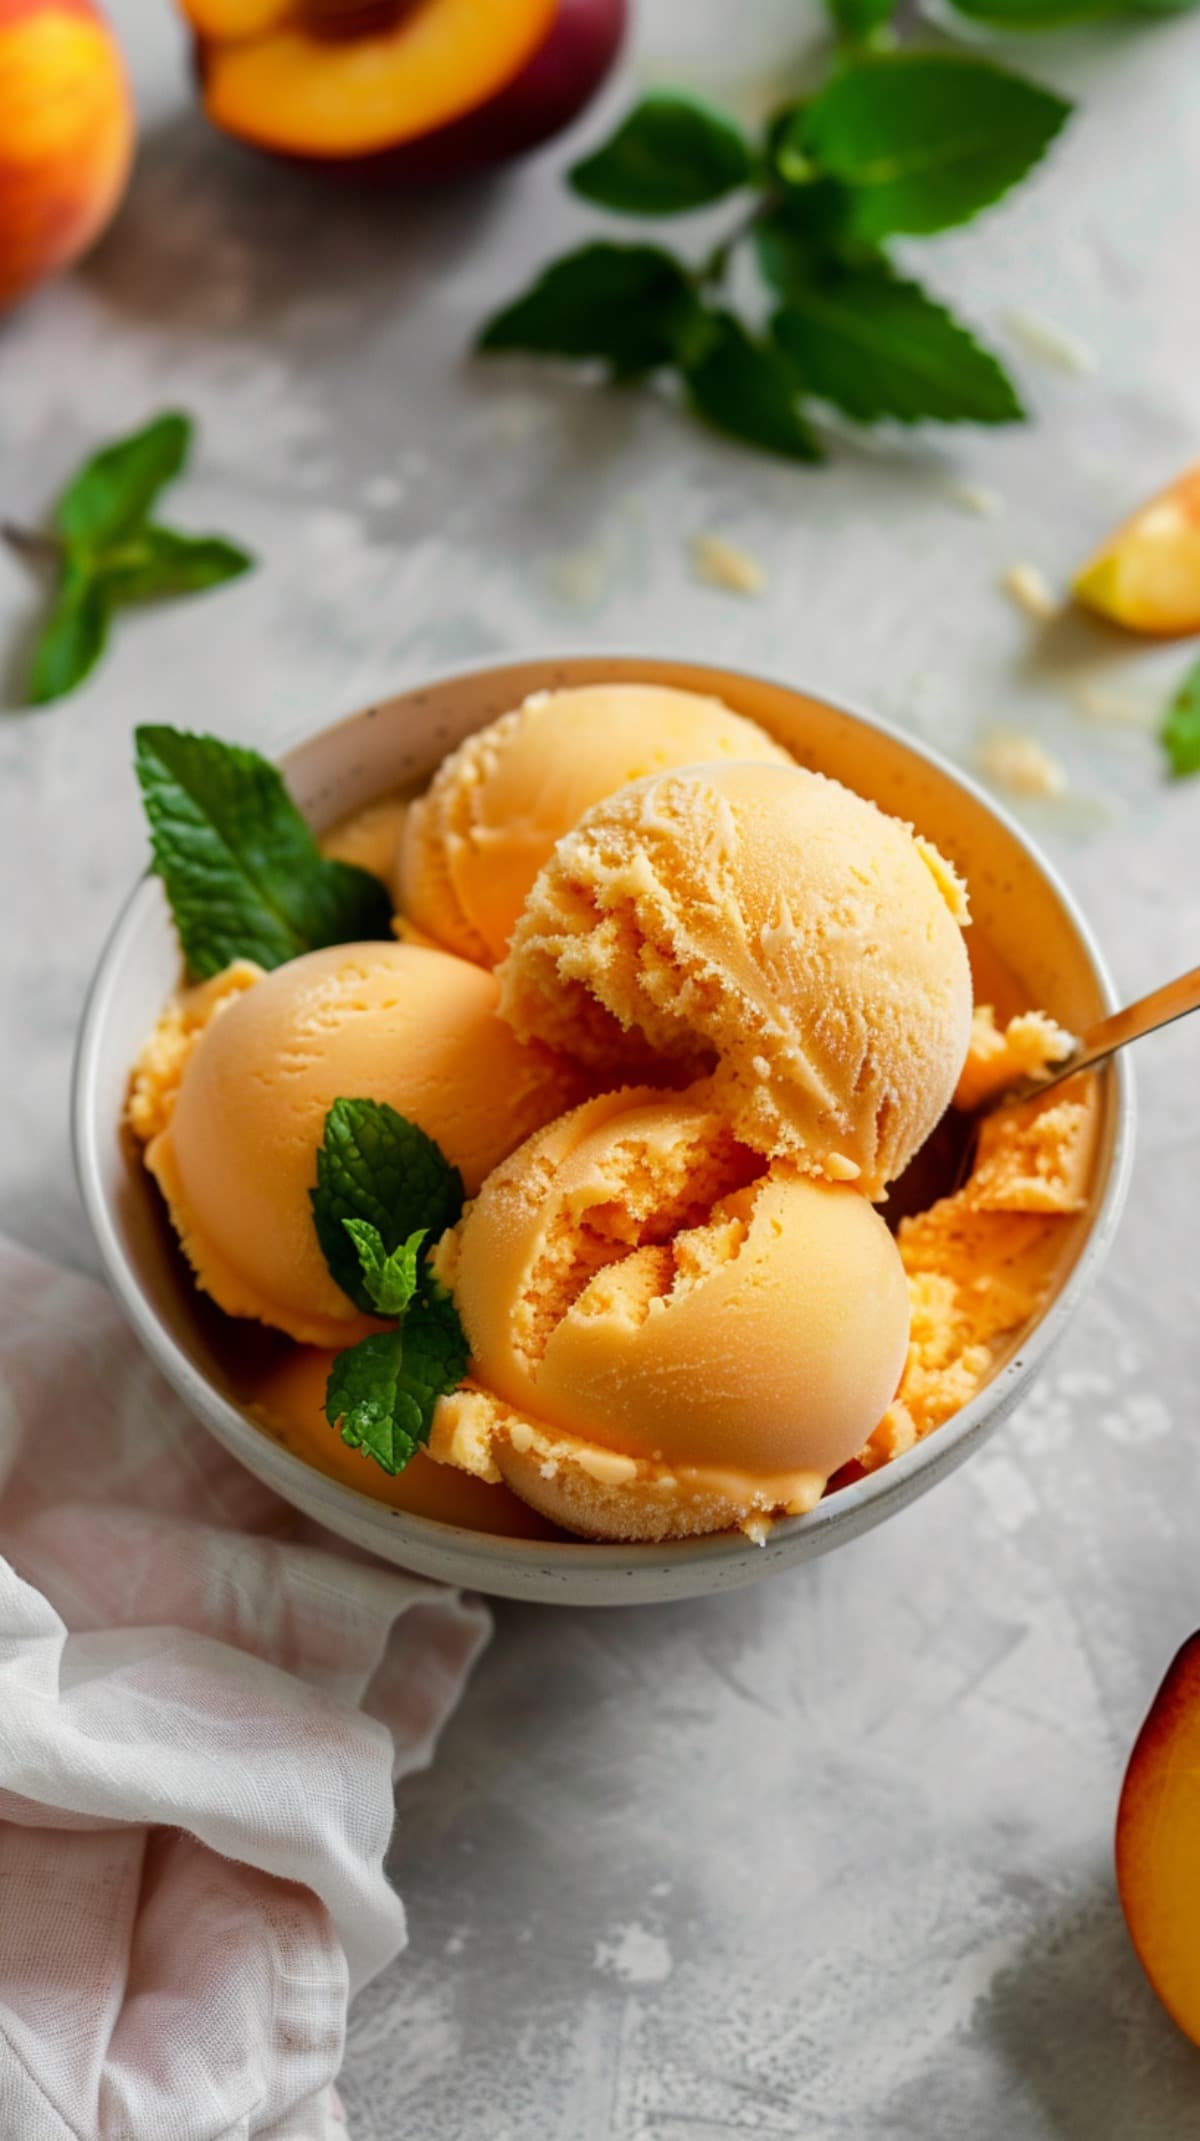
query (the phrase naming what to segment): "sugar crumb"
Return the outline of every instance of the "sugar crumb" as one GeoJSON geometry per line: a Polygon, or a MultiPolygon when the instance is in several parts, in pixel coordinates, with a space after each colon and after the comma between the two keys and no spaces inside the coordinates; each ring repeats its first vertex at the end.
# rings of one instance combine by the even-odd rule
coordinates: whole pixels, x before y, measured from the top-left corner
{"type": "Polygon", "coordinates": [[[999,518],[1005,510],[1004,496],[994,488],[962,479],[952,478],[944,481],[940,487],[945,498],[966,512],[982,518],[999,518]]]}
{"type": "Polygon", "coordinates": [[[1071,333],[1056,324],[1026,312],[1013,310],[1007,315],[1005,324],[1012,335],[1029,353],[1063,372],[1076,376],[1089,376],[1098,370],[1098,360],[1094,351],[1071,333]]]}
{"type": "Polygon", "coordinates": [[[1001,580],[1002,588],[1025,614],[1038,621],[1048,621],[1060,613],[1062,606],[1060,599],[1039,567],[1029,562],[1017,562],[1008,568],[1001,580]]]}
{"type": "Polygon", "coordinates": [[[723,590],[748,596],[758,595],[766,585],[767,573],[760,560],[747,549],[712,531],[700,533],[691,540],[690,551],[693,572],[699,580],[723,590]]]}
{"type": "Polygon", "coordinates": [[[1064,794],[1068,784],[1065,768],[1033,736],[1013,731],[996,731],[983,741],[978,754],[979,769],[987,778],[1015,795],[1025,798],[1055,798],[1064,794]]]}

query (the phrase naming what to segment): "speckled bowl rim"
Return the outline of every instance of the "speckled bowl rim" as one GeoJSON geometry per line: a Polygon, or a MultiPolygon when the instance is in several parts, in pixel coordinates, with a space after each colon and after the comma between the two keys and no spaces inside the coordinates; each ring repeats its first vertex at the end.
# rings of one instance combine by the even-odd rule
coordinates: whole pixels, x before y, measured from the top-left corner
{"type": "MultiPolygon", "coordinates": [[[[75,1054],[71,1095],[72,1142],[79,1187],[108,1281],[134,1329],[167,1380],[199,1419],[257,1476],[329,1529],[415,1572],[507,1597],[579,1605],[617,1605],[674,1600],[741,1586],[860,1535],[920,1496],[961,1464],[1015,1407],[1063,1334],[1111,1248],[1131,1180],[1136,1109],[1128,1056],[1117,1056],[1103,1075],[1114,1081],[1113,1129],[1107,1173],[1073,1268],[1018,1350],[977,1396],[934,1433],[900,1457],[826,1498],[808,1515],[778,1521],[761,1547],[735,1532],[658,1544],[538,1541],[484,1534],[390,1508],[329,1478],[264,1434],[188,1357],[152,1305],[120,1237],[105,1189],[100,1139],[111,1132],[96,1103],[98,1063],[122,955],[149,902],[162,896],[157,880],[147,871],[126,898],[102,949],[84,1006],[75,1054]]],[[[813,700],[892,741],[959,789],[999,823],[1048,885],[1075,931],[1107,1008],[1118,1002],[1103,955],[1074,897],[1030,836],[977,782],[927,744],[826,689],[755,671],[643,650],[509,653],[453,667],[395,691],[399,700],[533,665],[547,670],[581,663],[689,667],[813,700]]],[[[277,760],[286,775],[292,753],[359,723],[365,708],[294,739],[277,760]]]]}

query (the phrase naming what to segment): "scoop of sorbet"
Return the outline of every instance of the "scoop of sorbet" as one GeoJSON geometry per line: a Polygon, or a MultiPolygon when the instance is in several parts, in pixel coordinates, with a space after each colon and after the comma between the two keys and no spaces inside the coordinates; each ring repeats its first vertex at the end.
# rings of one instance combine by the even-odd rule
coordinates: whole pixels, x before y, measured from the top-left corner
{"type": "Polygon", "coordinates": [[[839,784],[795,766],[737,763],[686,768],[643,780],[596,804],[558,844],[533,887],[500,973],[503,1014],[520,1036],[551,1042],[610,1078],[646,1073],[657,1056],[694,1075],[712,1072],[711,1094],[746,1145],[880,1195],[924,1141],[950,1100],[969,1045],[972,991],[964,940],[965,892],[950,866],[908,827],[839,784]]]}
{"type": "Polygon", "coordinates": [[[461,1170],[468,1193],[477,1190],[491,1166],[576,1096],[568,1073],[542,1050],[523,1047],[496,1015],[498,987],[492,974],[443,952],[393,944],[371,943],[322,949],[292,961],[231,996],[206,999],[215,1014],[195,1033],[172,1012],[142,1056],[134,1118],[160,1124],[145,1152],[199,1283],[229,1314],[260,1319],[308,1343],[337,1346],[372,1329],[330,1276],[315,1232],[310,1201],[327,1111],[338,1097],[380,1100],[421,1126],[461,1170]]]}
{"type": "Polygon", "coordinates": [[[895,1393],[907,1347],[909,1304],[901,1258],[881,1218],[857,1189],[804,1177],[786,1162],[767,1163],[737,1140],[726,1121],[693,1096],[656,1094],[643,1087],[592,1100],[535,1136],[496,1169],[438,1258],[453,1287],[471,1346],[473,1390],[446,1405],[432,1452],[467,1461],[485,1476],[502,1477],[537,1508],[570,1528],[614,1538],[671,1536],[812,1506],[829,1476],[865,1442],[895,1393]]]}

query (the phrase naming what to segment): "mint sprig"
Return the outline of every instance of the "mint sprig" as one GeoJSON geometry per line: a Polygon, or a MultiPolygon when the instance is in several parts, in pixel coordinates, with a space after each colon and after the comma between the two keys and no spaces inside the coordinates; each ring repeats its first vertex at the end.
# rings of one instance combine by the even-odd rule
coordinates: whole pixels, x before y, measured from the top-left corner
{"type": "Polygon", "coordinates": [[[1001,362],[934,297],[894,271],[883,248],[891,235],[951,229],[997,200],[1039,161],[1068,115],[1063,100],[987,62],[967,55],[876,51],[887,9],[873,0],[829,0],[847,56],[815,96],[774,114],[755,143],[733,121],[697,99],[660,92],[642,99],[609,140],[568,174],[577,193],[627,215],[674,215],[740,193],[751,206],[701,262],[688,263],[663,246],[591,244],[547,267],[530,290],[484,327],[479,348],[605,361],[615,379],[674,371],[691,411],[711,428],[777,455],[808,462],[821,458],[808,405],[825,401],[863,425],[881,420],[1008,423],[1023,419],[1020,399],[1001,362]],[[734,259],[748,243],[767,287],[785,299],[763,329],[740,315],[729,287],[734,259]]]}
{"type": "MultiPolygon", "coordinates": [[[[739,196],[738,217],[706,255],[692,260],[663,245],[589,243],[544,268],[532,287],[484,325],[478,349],[603,362],[616,383],[652,374],[674,375],[692,415],[730,437],[792,460],[820,460],[810,405],[826,403],[861,425],[880,421],[1009,424],[1025,418],[1019,394],[1001,362],[940,300],[894,268],[885,248],[893,237],[930,235],[960,226],[1000,200],[1040,164],[1070,115],[1069,103],[1036,83],[967,51],[899,47],[909,28],[892,0],[825,0],[834,35],[827,78],[801,101],[775,112],[755,140],[732,117],[683,92],[660,90],[642,97],[605,142],[569,169],[568,182],[581,197],[622,216],[673,217],[739,196]],[[777,308],[763,328],[761,301],[742,314],[737,263],[747,247],[777,308]]],[[[1102,15],[1179,13],[1200,0],[949,0],[965,18],[1021,31],[1102,15]]]]}
{"type": "Polygon", "coordinates": [[[326,1417],[349,1447],[361,1449],[391,1475],[399,1473],[428,1438],[437,1398],[457,1388],[466,1372],[470,1349],[451,1297],[435,1278],[425,1258],[425,1246],[458,1218],[462,1205],[462,1180],[432,1138],[383,1103],[341,1097],[328,1113],[312,1199],[314,1222],[332,1277],[361,1309],[395,1319],[393,1326],[338,1354],[326,1385],[326,1417]]]}
{"type": "Polygon", "coordinates": [[[1171,701],[1160,730],[1160,740],[1166,753],[1172,776],[1176,779],[1190,777],[1200,772],[1200,660],[1189,669],[1171,701]]]}
{"type": "Polygon", "coordinates": [[[317,1235],[332,1277],[358,1308],[369,1313],[378,1306],[369,1289],[358,1239],[348,1231],[347,1223],[365,1223],[379,1240],[384,1256],[390,1256],[423,1230],[433,1241],[460,1217],[464,1197],[462,1178],[430,1136],[385,1103],[363,1098],[337,1098],[326,1117],[322,1145],[317,1154],[317,1182],[310,1194],[317,1235]]]}
{"type": "Polygon", "coordinates": [[[427,1442],[438,1398],[455,1390],[463,1380],[468,1362],[468,1347],[450,1296],[431,1279],[394,1328],[371,1336],[340,1353],[333,1363],[326,1389],[326,1417],[349,1447],[362,1450],[390,1475],[398,1475],[427,1442]]]}
{"type": "Polygon", "coordinates": [[[272,968],[323,945],[390,937],[392,902],[383,882],[361,868],[324,858],[274,765],[251,749],[159,724],[136,729],[136,769],[150,830],[155,869],[163,881],[189,969],[197,980],[216,974],[238,957],[272,968]]]}
{"type": "Polygon", "coordinates": [[[254,562],[249,553],[222,536],[192,535],[153,524],[148,517],[163,489],[183,471],[194,435],[191,420],[180,412],[167,412],[136,432],[107,445],[89,459],[70,482],[55,507],[51,533],[5,527],[4,536],[19,553],[55,569],[57,591],[33,653],[28,683],[29,703],[44,704],[69,694],[89,675],[104,651],[112,612],[127,605],[203,591],[243,574],[254,562]]]}

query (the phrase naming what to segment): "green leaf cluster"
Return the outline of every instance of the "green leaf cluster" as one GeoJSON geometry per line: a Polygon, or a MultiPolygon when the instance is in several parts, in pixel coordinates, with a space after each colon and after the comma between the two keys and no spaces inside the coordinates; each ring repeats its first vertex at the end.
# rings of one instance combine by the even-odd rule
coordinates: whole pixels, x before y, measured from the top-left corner
{"type": "Polygon", "coordinates": [[[547,266],[530,289],[486,324],[479,347],[602,363],[616,380],[673,371],[694,414],[717,431],[778,455],[809,462],[821,456],[809,405],[826,403],[863,425],[880,421],[1003,424],[1022,419],[1020,399],[1003,366],[943,304],[888,261],[889,239],[953,229],[1001,198],[1039,162],[1069,115],[1064,100],[982,58],[952,53],[877,49],[888,9],[874,0],[830,0],[848,55],[814,96],[774,114],[758,140],[701,100],[665,90],[644,97],[605,143],[571,170],[569,181],[585,199],[621,215],[666,217],[740,197],[740,218],[704,260],[690,264],[665,246],[596,241],[547,266]],[[732,262],[744,245],[751,247],[766,298],[765,316],[741,317],[727,287],[732,262]]]}
{"type": "Polygon", "coordinates": [[[221,536],[188,534],[159,525],[149,517],[160,493],[184,468],[194,431],[188,416],[168,411],[135,433],[109,444],[87,461],[58,500],[48,547],[58,554],[58,583],[53,604],[34,649],[28,686],[30,703],[45,703],[66,695],[86,678],[103,653],[113,612],[120,607],[202,591],[243,574],[254,562],[247,552],[221,536]]]}
{"type": "Polygon", "coordinates": [[[216,974],[239,957],[271,969],[310,950],[337,943],[390,938],[392,902],[383,881],[358,867],[324,858],[276,768],[254,750],[162,725],[146,725],[135,731],[135,764],[150,832],[154,867],[163,882],[190,972],[199,980],[216,974]]]}
{"type": "Polygon", "coordinates": [[[428,1438],[438,1397],[457,1388],[467,1369],[468,1345],[453,1300],[424,1260],[424,1246],[458,1218],[463,1202],[462,1180],[431,1138],[384,1103],[340,1097],[327,1116],[312,1202],[316,1230],[332,1276],[360,1309],[392,1320],[392,1328],[372,1335],[337,1355],[326,1386],[326,1416],[348,1446],[362,1450],[391,1475],[399,1473],[428,1438]]]}
{"type": "Polygon", "coordinates": [[[1160,740],[1166,753],[1171,773],[1174,778],[1184,778],[1200,773],[1200,660],[1188,671],[1169,704],[1160,732],[1160,740]]]}
{"type": "Polygon", "coordinates": [[[311,1197],[316,1230],[331,1276],[359,1309],[369,1313],[380,1306],[369,1289],[358,1234],[347,1231],[365,1222],[377,1236],[388,1257],[422,1232],[433,1240],[456,1222],[462,1210],[464,1193],[461,1177],[432,1138],[385,1103],[364,1099],[337,1099],[327,1114],[322,1147],[317,1154],[317,1182],[311,1197]]]}

